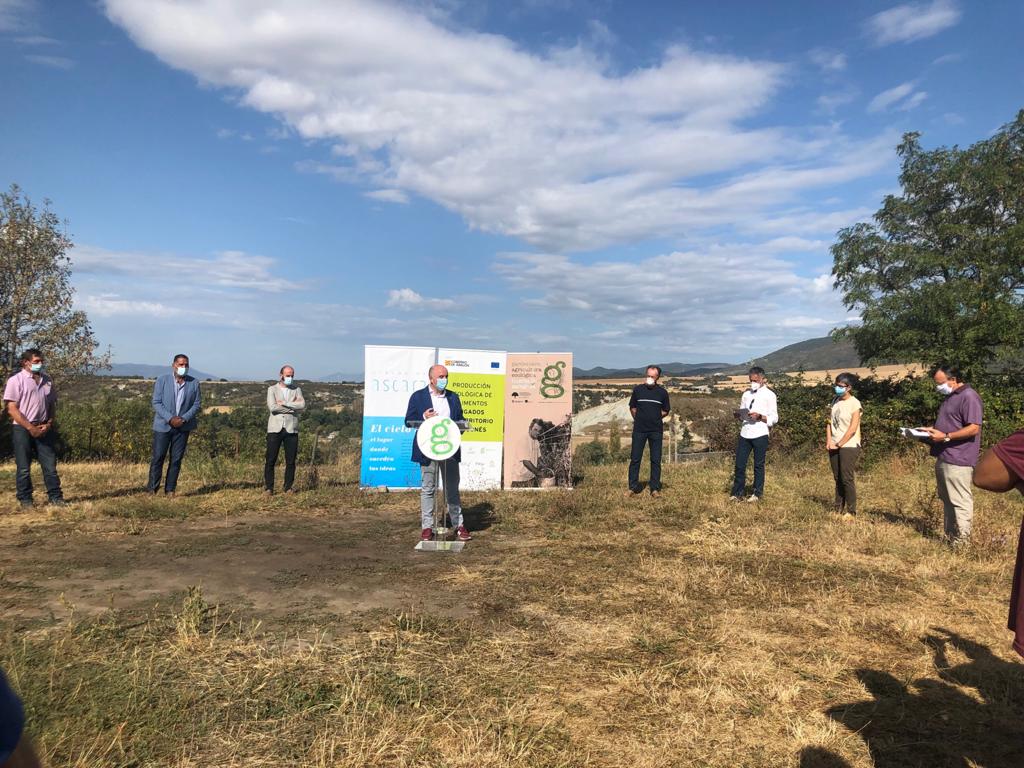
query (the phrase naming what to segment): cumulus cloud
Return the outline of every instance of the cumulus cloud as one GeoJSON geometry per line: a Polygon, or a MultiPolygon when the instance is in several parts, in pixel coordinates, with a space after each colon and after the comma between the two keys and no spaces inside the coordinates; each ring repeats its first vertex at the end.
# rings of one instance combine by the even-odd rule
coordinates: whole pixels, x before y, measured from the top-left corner
{"type": "Polygon", "coordinates": [[[868,111],[874,113],[894,109],[906,111],[919,106],[928,95],[923,91],[915,91],[915,84],[911,82],[906,82],[881,92],[872,99],[868,106],[868,111]]]}
{"type": "Polygon", "coordinates": [[[425,297],[410,288],[402,288],[389,291],[389,296],[386,306],[406,311],[419,310],[440,311],[453,309],[457,304],[453,299],[445,299],[425,297]]]}
{"type": "MultiPolygon", "coordinates": [[[[208,85],[232,89],[244,105],[276,116],[300,138],[331,143],[336,162],[307,161],[299,167],[370,187],[369,196],[396,202],[411,194],[435,201],[479,229],[514,236],[545,249],[561,251],[595,248],[638,239],[684,234],[721,225],[742,210],[746,217],[765,215],[812,187],[871,173],[881,165],[878,153],[866,154],[837,134],[826,138],[788,127],[747,126],[781,89],[786,67],[778,62],[707,53],[682,46],[668,47],[657,62],[620,74],[586,43],[543,53],[527,52],[505,37],[446,26],[444,15],[424,15],[405,5],[364,1],[307,0],[301,13],[283,0],[252,0],[242,3],[159,0],[104,0],[105,13],[143,48],[208,85]],[[832,161],[837,156],[860,158],[856,163],[832,161]],[[708,191],[705,180],[714,175],[717,185],[708,191]]],[[[822,64],[836,70],[845,62],[839,53],[822,64]]]]}
{"type": "MultiPolygon", "coordinates": [[[[783,244],[777,240],[764,243],[714,245],[698,251],[676,251],[635,262],[610,260],[589,262],[558,254],[508,253],[494,265],[499,277],[523,294],[527,307],[559,314],[565,319],[576,317],[594,323],[601,329],[589,335],[604,342],[682,352],[715,349],[723,353],[752,348],[768,348],[774,339],[793,341],[792,332],[822,334],[847,321],[847,314],[826,275],[801,276],[793,263],[776,255],[783,244]]],[[[797,250],[807,250],[810,243],[794,242],[797,250]]],[[[823,259],[827,257],[827,246],[821,245],[823,259]]]]}
{"type": "Polygon", "coordinates": [[[959,23],[962,14],[957,4],[951,0],[934,0],[929,3],[912,3],[902,4],[876,14],[867,20],[867,31],[879,46],[902,42],[909,42],[928,38],[959,23]]]}

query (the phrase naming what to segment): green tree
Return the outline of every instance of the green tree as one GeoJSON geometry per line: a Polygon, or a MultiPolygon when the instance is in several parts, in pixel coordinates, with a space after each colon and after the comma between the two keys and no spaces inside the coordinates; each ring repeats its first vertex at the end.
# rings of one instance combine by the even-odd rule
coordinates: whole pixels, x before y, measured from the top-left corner
{"type": "Polygon", "coordinates": [[[1004,358],[1016,356],[1024,345],[1024,110],[994,135],[963,150],[956,146],[924,151],[918,133],[907,133],[897,150],[902,161],[901,194],[886,196],[872,223],[859,223],[840,231],[831,250],[834,258],[833,276],[847,308],[861,312],[862,325],[834,330],[836,338],[851,337],[863,361],[874,364],[892,360],[915,361],[950,361],[975,370],[1004,358]]]}
{"type": "Polygon", "coordinates": [[[97,343],[85,313],[74,308],[74,290],[70,282],[72,264],[66,252],[74,246],[46,201],[42,210],[36,208],[17,185],[12,185],[8,192],[0,193],[0,363],[8,373],[16,370],[21,350],[34,345],[42,350],[49,370],[59,375],[84,373],[108,365],[107,356],[96,356],[97,343]]]}

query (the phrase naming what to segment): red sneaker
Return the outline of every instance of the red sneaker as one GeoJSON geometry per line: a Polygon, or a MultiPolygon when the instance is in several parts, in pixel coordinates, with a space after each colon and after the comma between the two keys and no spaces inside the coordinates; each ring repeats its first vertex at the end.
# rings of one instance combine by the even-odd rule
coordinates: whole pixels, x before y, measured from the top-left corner
{"type": "Polygon", "coordinates": [[[423,528],[421,532],[421,541],[430,541],[434,538],[432,528],[423,528]]]}
{"type": "Polygon", "coordinates": [[[464,526],[459,526],[456,530],[456,539],[460,541],[468,541],[472,539],[472,537],[468,531],[464,526]]]}

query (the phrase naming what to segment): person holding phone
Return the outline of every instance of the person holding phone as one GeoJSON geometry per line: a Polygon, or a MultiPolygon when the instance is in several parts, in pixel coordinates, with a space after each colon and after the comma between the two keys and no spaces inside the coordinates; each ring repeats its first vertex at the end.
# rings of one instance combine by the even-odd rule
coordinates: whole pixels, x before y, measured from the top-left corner
{"type": "MultiPolygon", "coordinates": [[[[464,420],[461,401],[458,394],[448,388],[448,369],[442,365],[433,365],[428,372],[428,386],[414,392],[410,398],[405,419],[405,427],[413,427],[412,422],[421,422],[436,416],[442,416],[456,422],[464,420]]],[[[440,464],[432,461],[424,455],[414,438],[412,442],[412,460],[421,466],[421,540],[428,541],[433,539],[434,496],[436,492],[440,464]]],[[[453,456],[443,463],[445,470],[443,483],[451,524],[456,530],[456,538],[461,541],[468,541],[472,538],[464,524],[459,493],[461,448],[453,456]]]]}

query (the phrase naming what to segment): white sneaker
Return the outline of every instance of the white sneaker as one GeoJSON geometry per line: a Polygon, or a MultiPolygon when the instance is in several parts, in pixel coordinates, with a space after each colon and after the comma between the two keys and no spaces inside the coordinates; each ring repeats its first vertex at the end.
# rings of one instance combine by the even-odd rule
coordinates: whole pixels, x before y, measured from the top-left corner
{"type": "Polygon", "coordinates": [[[746,501],[749,503],[756,503],[760,501],[760,498],[756,495],[751,495],[746,501]]]}
{"type": "Polygon", "coordinates": [[[740,497],[735,495],[731,495],[733,496],[730,496],[730,501],[737,502],[743,501],[744,500],[740,497]]]}

